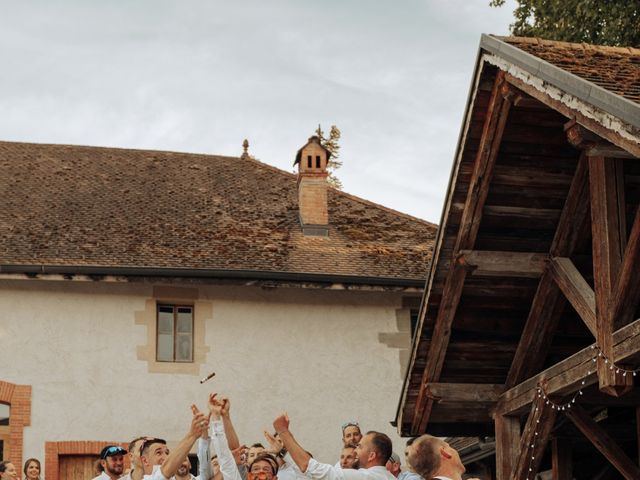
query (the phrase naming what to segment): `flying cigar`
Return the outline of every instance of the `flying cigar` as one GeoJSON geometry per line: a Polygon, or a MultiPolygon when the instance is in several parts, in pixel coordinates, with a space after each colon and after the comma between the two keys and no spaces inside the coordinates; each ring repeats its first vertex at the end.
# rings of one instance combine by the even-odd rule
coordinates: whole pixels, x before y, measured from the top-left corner
{"type": "Polygon", "coordinates": [[[200,380],[200,384],[202,384],[209,380],[215,376],[215,372],[212,372],[212,373],[200,380]]]}

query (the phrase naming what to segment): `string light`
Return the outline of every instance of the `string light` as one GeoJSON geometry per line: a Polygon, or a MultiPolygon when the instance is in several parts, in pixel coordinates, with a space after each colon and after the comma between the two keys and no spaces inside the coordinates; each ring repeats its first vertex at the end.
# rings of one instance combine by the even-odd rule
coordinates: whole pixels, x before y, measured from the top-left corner
{"type": "MultiPolygon", "coordinates": [[[[536,386],[537,398],[546,405],[550,405],[551,410],[563,411],[570,410],[575,403],[577,398],[583,395],[583,390],[586,386],[586,378],[581,380],[580,386],[571,399],[564,403],[557,403],[553,401],[545,391],[541,383],[536,386]]],[[[595,344],[590,346],[594,351],[594,355],[591,361],[596,364],[599,358],[604,359],[604,364],[609,366],[609,370],[626,377],[629,374],[635,377],[640,370],[640,368],[636,369],[627,369],[617,365],[604,354],[598,345],[595,344]]],[[[532,442],[529,446],[531,450],[526,480],[534,479],[535,475],[533,468],[533,462],[535,459],[535,445],[540,432],[538,430],[541,418],[536,419],[534,426],[534,433],[532,442]]],[[[588,370],[587,377],[596,372],[588,370]]],[[[534,412],[538,412],[539,408],[537,405],[534,412]]]]}

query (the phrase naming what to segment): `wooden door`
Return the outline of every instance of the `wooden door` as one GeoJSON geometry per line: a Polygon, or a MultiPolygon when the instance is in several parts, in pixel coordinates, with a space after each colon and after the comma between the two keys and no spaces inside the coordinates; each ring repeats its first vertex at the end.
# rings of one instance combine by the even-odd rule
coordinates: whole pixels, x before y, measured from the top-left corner
{"type": "Polygon", "coordinates": [[[96,464],[98,459],[98,455],[61,455],[59,458],[59,480],[90,480],[99,474],[96,469],[96,464]]]}

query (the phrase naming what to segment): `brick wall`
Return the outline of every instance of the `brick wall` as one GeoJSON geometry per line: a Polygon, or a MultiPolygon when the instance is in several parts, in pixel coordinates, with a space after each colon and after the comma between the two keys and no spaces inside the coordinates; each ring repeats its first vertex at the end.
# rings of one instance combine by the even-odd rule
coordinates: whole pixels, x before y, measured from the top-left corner
{"type": "Polygon", "coordinates": [[[30,425],[31,421],[31,386],[25,385],[18,385],[8,382],[0,381],[0,403],[8,404],[10,407],[9,432],[9,460],[15,465],[18,470],[21,470],[23,458],[23,435],[24,427],[30,425]]]}
{"type": "MultiPolygon", "coordinates": [[[[46,480],[59,480],[59,465],[60,457],[66,455],[93,455],[98,456],[103,448],[108,445],[119,445],[123,448],[128,449],[128,443],[118,442],[96,441],[61,441],[57,442],[45,442],[45,468],[46,480]]],[[[125,465],[125,469],[129,469],[129,458],[126,454],[124,458],[125,465]]]]}

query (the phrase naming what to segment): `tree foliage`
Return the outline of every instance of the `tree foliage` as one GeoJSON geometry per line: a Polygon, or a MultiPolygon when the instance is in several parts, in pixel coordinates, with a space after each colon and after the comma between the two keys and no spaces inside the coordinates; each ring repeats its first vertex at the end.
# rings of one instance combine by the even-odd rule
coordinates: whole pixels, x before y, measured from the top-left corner
{"type": "MultiPolygon", "coordinates": [[[[515,22],[510,25],[511,33],[517,36],[530,36],[562,41],[581,42],[603,45],[640,47],[640,0],[516,0],[517,5],[514,11],[515,22]]],[[[494,7],[502,7],[506,0],[491,0],[490,5],[494,7]]]]}
{"type": "Polygon", "coordinates": [[[334,187],[341,190],[343,187],[342,182],[337,177],[335,173],[342,165],[342,161],[338,161],[340,147],[339,142],[341,135],[340,130],[334,125],[331,126],[329,136],[326,138],[320,124],[315,133],[320,139],[321,143],[331,154],[327,167],[328,171],[328,182],[334,187]]]}

